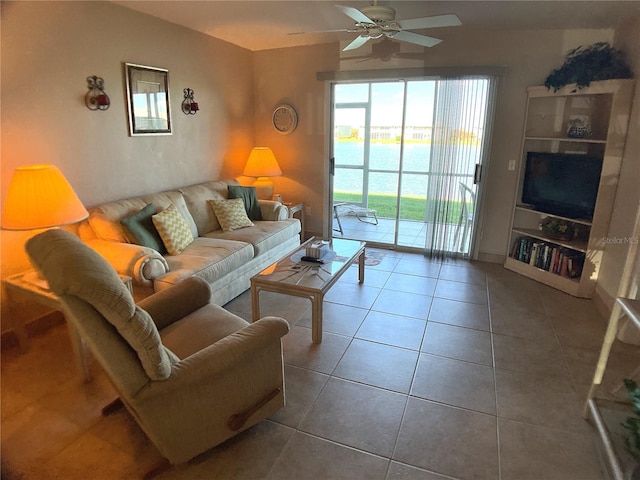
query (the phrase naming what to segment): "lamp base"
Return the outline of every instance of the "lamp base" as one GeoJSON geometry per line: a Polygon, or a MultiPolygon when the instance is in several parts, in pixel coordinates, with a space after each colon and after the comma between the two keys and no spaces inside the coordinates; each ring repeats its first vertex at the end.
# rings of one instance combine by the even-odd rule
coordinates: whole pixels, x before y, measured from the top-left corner
{"type": "Polygon", "coordinates": [[[258,177],[253,185],[256,189],[258,199],[266,200],[270,200],[273,196],[274,186],[273,182],[268,179],[268,177],[258,177]]]}

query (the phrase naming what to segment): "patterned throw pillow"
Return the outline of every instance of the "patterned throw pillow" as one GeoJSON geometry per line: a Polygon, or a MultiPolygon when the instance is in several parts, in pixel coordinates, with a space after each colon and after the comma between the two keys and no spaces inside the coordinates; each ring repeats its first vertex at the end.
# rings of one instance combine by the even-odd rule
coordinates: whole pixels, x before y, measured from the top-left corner
{"type": "Polygon", "coordinates": [[[213,210],[224,232],[232,231],[246,227],[255,226],[248,217],[246,213],[244,203],[240,197],[236,199],[222,200],[209,200],[208,202],[213,210]]]}
{"type": "Polygon", "coordinates": [[[167,250],[170,255],[178,255],[189,245],[193,242],[194,238],[188,224],[177,209],[173,203],[167,209],[158,214],[152,216],[152,220],[167,250]]]}

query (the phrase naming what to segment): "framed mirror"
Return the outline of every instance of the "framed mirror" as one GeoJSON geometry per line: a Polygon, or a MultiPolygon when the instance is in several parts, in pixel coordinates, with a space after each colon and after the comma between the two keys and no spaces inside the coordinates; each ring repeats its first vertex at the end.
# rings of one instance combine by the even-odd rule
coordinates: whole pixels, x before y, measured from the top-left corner
{"type": "Polygon", "coordinates": [[[130,135],[171,135],[171,124],[168,70],[160,68],[125,63],[125,69],[130,135]]]}

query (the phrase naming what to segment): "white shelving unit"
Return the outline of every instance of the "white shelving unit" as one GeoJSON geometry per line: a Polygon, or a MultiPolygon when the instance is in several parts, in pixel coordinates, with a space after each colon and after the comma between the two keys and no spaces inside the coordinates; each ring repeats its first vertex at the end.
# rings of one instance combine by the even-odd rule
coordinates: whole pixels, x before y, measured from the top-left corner
{"type": "Polygon", "coordinates": [[[540,86],[529,88],[518,178],[519,182],[515,197],[505,267],[511,270],[572,295],[580,297],[591,297],[596,283],[603,249],[614,201],[626,137],[634,84],[634,80],[607,80],[593,83],[588,87],[576,91],[576,85],[569,85],[556,92],[540,86]],[[602,158],[603,164],[593,218],[570,218],[538,210],[522,203],[522,190],[526,159],[529,152],[569,153],[602,158]],[[560,275],[517,259],[514,255],[522,238],[531,239],[530,243],[543,243],[549,246],[549,253],[555,248],[571,258],[572,265],[584,262],[581,269],[573,267],[577,274],[574,278],[565,268],[560,275]],[[540,222],[547,217],[567,220],[574,223],[582,233],[580,237],[569,240],[559,240],[551,238],[540,229],[540,222]],[[587,118],[591,126],[591,135],[586,138],[571,138],[567,134],[570,121],[578,117],[587,118]]]}

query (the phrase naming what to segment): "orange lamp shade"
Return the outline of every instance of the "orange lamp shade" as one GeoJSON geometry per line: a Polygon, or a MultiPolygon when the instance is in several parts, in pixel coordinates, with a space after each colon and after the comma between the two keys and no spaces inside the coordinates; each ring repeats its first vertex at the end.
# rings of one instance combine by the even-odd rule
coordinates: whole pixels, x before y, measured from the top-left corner
{"type": "Polygon", "coordinates": [[[4,204],[1,224],[3,229],[14,230],[27,230],[45,228],[66,225],[78,222],[88,217],[88,212],[68,182],[58,168],[52,165],[45,164],[19,167],[15,170],[8,189],[4,204]]]}
{"type": "Polygon", "coordinates": [[[282,175],[282,172],[276,159],[272,151],[269,147],[254,147],[251,152],[244,170],[243,175],[251,177],[270,177],[282,175]]]}

